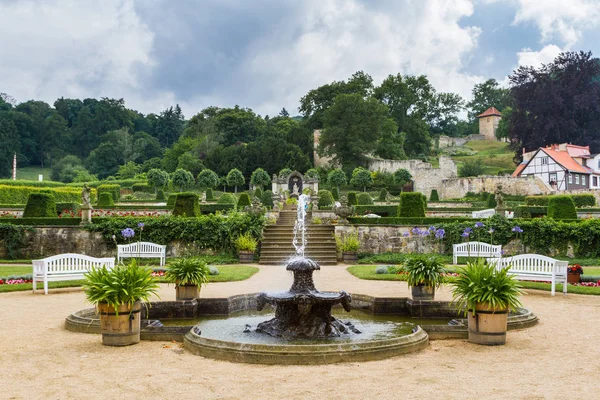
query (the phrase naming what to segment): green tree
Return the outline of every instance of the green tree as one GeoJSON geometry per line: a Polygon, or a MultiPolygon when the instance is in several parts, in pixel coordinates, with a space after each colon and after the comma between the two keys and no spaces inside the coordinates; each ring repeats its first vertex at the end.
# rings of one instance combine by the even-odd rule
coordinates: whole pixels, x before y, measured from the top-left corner
{"type": "Polygon", "coordinates": [[[194,184],[194,177],[189,171],[179,168],[172,174],[171,179],[174,186],[178,187],[180,192],[194,184]]]}
{"type": "Polygon", "coordinates": [[[483,175],[485,170],[484,164],[480,158],[475,158],[477,159],[469,160],[465,161],[458,169],[458,175],[461,177],[469,177],[483,175]]]}
{"type": "Polygon", "coordinates": [[[252,173],[250,183],[253,185],[262,189],[271,183],[271,180],[268,173],[263,169],[262,168],[258,168],[252,173]]]}
{"type": "Polygon", "coordinates": [[[177,167],[190,171],[193,175],[197,175],[204,167],[202,162],[195,156],[191,152],[187,152],[183,154],[178,158],[178,163],[177,167]]]}
{"type": "Polygon", "coordinates": [[[502,117],[499,122],[498,127],[496,131],[496,138],[501,139],[510,138],[510,129],[509,131],[511,116],[512,118],[512,107],[506,106],[502,112],[502,117]]]}
{"type": "Polygon", "coordinates": [[[130,161],[126,163],[126,164],[119,167],[117,173],[117,178],[120,179],[131,179],[141,172],[141,166],[132,161],[130,161]]]}
{"type": "Polygon", "coordinates": [[[406,156],[404,148],[405,137],[405,133],[397,131],[397,127],[391,119],[388,119],[384,125],[382,130],[382,134],[377,144],[376,154],[380,157],[386,159],[399,160],[406,159],[406,156]]]}
{"type": "Polygon", "coordinates": [[[237,187],[242,185],[245,183],[245,179],[241,171],[235,168],[231,169],[227,175],[227,185],[231,187],[232,185],[234,188],[234,192],[237,193],[237,187]]]}
{"type": "Polygon", "coordinates": [[[384,127],[389,127],[388,108],[373,98],[364,99],[360,94],[350,94],[336,96],[333,105],[324,112],[324,129],[321,135],[318,151],[320,155],[332,156],[334,162],[346,167],[361,165],[366,165],[368,153],[373,152],[377,147],[377,142],[381,138],[384,127]]]}
{"type": "Polygon", "coordinates": [[[328,173],[327,182],[331,187],[336,187],[339,193],[339,188],[341,185],[345,185],[347,182],[347,177],[345,173],[342,169],[338,168],[332,170],[328,173]]]}
{"type": "Polygon", "coordinates": [[[161,112],[156,121],[155,135],[160,142],[162,146],[168,147],[172,146],[183,133],[184,121],[184,117],[181,108],[177,104],[175,108],[170,107],[161,112]]]}
{"type": "Polygon", "coordinates": [[[472,91],[473,99],[467,103],[468,115],[469,120],[475,122],[477,121],[476,116],[482,113],[490,107],[494,107],[502,112],[506,106],[510,105],[511,99],[509,90],[501,87],[499,83],[494,79],[488,79],[487,81],[475,85],[472,91]]]}
{"type": "Polygon", "coordinates": [[[428,126],[423,120],[413,119],[406,124],[405,138],[404,143],[404,149],[407,155],[415,157],[416,156],[426,156],[430,154],[431,145],[432,145],[428,126]]]}
{"type": "Polygon", "coordinates": [[[399,185],[401,189],[400,189],[402,192],[402,188],[412,180],[412,176],[408,170],[404,169],[401,168],[394,172],[393,177],[395,183],[399,185]]]}
{"type": "Polygon", "coordinates": [[[358,188],[363,188],[363,192],[365,192],[367,187],[371,187],[373,183],[373,179],[369,171],[361,167],[358,167],[353,170],[351,181],[350,183],[354,186],[358,188]]]}
{"type": "Polygon", "coordinates": [[[150,185],[155,188],[155,195],[159,188],[163,188],[167,186],[169,182],[169,175],[166,171],[157,168],[153,168],[148,171],[146,177],[147,175],[147,180],[150,185]]]}
{"type": "Polygon", "coordinates": [[[219,178],[217,174],[213,171],[209,169],[204,169],[198,174],[197,178],[197,182],[199,186],[203,189],[211,188],[215,188],[219,183],[219,178]]]}

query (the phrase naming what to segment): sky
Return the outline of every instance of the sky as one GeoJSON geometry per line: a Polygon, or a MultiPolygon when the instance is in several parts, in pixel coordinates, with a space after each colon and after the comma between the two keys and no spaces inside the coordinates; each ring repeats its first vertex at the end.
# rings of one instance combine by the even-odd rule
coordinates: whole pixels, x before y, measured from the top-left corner
{"type": "Polygon", "coordinates": [[[589,51],[600,56],[600,0],[212,0],[0,0],[0,93],[7,93],[19,102],[35,99],[52,103],[58,98],[125,98],[126,106],[144,113],[158,112],[179,103],[188,119],[207,106],[230,107],[237,105],[250,108],[262,115],[275,115],[284,107],[293,115],[297,115],[300,98],[312,89],[335,80],[345,80],[360,69],[371,75],[377,85],[390,74],[426,75],[439,92],[456,92],[468,100],[474,85],[492,77],[507,85],[507,77],[517,66],[549,63],[562,51],[589,51]]]}

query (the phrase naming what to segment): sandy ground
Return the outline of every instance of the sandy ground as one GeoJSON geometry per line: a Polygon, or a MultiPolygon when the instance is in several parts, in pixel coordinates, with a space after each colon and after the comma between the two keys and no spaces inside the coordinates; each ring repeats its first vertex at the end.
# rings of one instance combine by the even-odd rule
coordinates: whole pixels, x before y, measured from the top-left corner
{"type": "MultiPolygon", "coordinates": [[[[124,348],[103,347],[99,335],[72,333],[63,328],[64,318],[72,312],[89,307],[79,289],[52,290],[49,295],[21,292],[0,294],[0,399],[354,399],[472,399],[489,398],[512,399],[600,399],[600,297],[573,295],[551,297],[549,293],[532,291],[523,298],[524,305],[538,315],[540,323],[533,328],[509,332],[506,346],[490,347],[471,344],[464,340],[433,340],[426,350],[380,361],[314,366],[263,366],[216,361],[189,354],[178,343],[146,342],[124,348]]],[[[361,281],[347,273],[344,266],[324,267],[315,274],[315,283],[320,290],[346,290],[353,293],[403,297],[409,295],[405,282],[361,281]]],[[[202,290],[202,296],[215,297],[289,287],[292,277],[281,267],[261,267],[261,271],[245,282],[215,283],[202,290]]],[[[162,300],[174,299],[174,287],[165,285],[161,289],[162,300]]],[[[449,291],[441,289],[438,299],[450,299],[449,291]]]]}

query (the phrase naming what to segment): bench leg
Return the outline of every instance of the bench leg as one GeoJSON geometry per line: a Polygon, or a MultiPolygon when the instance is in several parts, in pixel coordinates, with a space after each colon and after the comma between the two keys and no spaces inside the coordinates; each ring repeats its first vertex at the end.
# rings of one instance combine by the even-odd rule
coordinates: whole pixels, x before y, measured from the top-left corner
{"type": "Polygon", "coordinates": [[[455,254],[453,257],[453,265],[456,265],[457,263],[457,257],[455,254]]]}
{"type": "Polygon", "coordinates": [[[555,277],[552,277],[551,288],[551,295],[554,296],[555,296],[555,277]]]}
{"type": "Polygon", "coordinates": [[[37,285],[35,274],[34,274],[32,278],[33,293],[35,294],[36,293],[37,285]]]}
{"type": "Polygon", "coordinates": [[[44,294],[47,295],[48,293],[48,281],[46,280],[44,280],[44,294]]]}
{"type": "Polygon", "coordinates": [[[566,277],[563,284],[563,294],[566,295],[567,293],[568,283],[566,277]]]}

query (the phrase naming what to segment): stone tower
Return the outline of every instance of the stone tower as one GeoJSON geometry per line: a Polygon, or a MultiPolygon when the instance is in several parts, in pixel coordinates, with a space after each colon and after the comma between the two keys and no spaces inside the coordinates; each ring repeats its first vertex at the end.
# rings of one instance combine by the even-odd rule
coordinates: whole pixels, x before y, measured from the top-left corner
{"type": "Polygon", "coordinates": [[[494,107],[491,107],[476,117],[479,119],[479,134],[484,136],[486,140],[490,140],[497,141],[496,132],[499,123],[501,119],[501,113],[494,107]]]}

